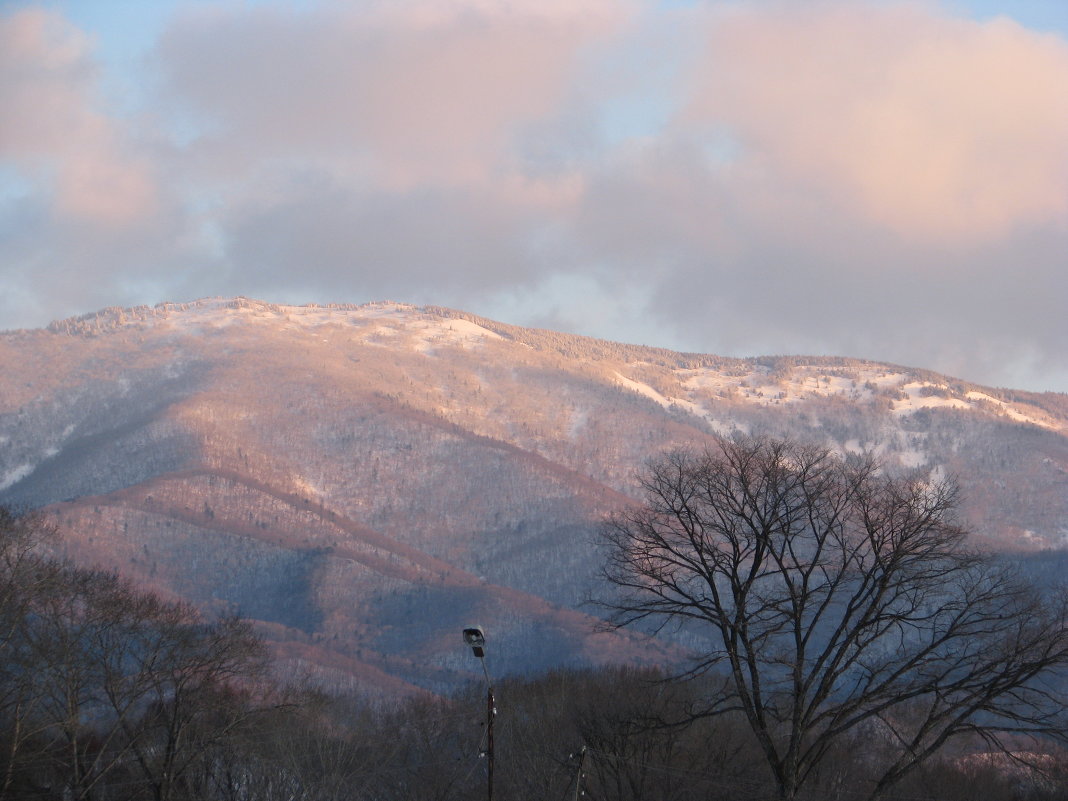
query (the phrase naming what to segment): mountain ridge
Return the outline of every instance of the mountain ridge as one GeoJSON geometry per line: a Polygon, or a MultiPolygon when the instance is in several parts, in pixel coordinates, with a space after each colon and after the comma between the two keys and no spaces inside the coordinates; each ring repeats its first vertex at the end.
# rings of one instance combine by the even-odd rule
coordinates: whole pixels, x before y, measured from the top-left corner
{"type": "Polygon", "coordinates": [[[52,323],[47,329],[0,333],[0,365],[8,379],[0,389],[0,503],[42,508],[63,532],[56,549],[78,562],[120,570],[142,584],[215,613],[240,610],[274,637],[287,665],[308,670],[325,683],[367,682],[369,692],[450,686],[473,669],[457,640],[459,627],[480,620],[491,631],[500,670],[513,673],[562,664],[668,660],[685,645],[598,633],[584,598],[598,591],[596,531],[603,517],[640,494],[634,478],[646,460],[671,447],[701,447],[715,436],[758,431],[816,442],[843,453],[875,451],[891,468],[960,477],[966,502],[960,511],[979,547],[1015,551],[1063,548],[1068,541],[1068,396],[993,389],[928,371],[842,357],[725,357],[691,354],[515,326],[443,307],[392,303],[289,306],[239,298],[212,300],[106,310],[52,323]]]}
{"type": "MultiPolygon", "coordinates": [[[[868,367],[909,375],[922,381],[952,385],[956,392],[985,391],[997,402],[997,395],[1010,395],[1010,399],[1038,405],[1039,399],[1064,399],[1057,412],[1068,412],[1068,393],[1036,392],[1000,387],[990,387],[958,377],[947,376],[932,370],[854,357],[787,354],[740,357],[728,357],[704,353],[675,351],[657,346],[616,342],[586,335],[513,325],[468,312],[438,305],[420,305],[391,301],[376,301],[360,304],[345,303],[292,305],[272,303],[241,297],[230,298],[210,297],[183,303],[165,302],[154,306],[110,307],[78,316],[53,321],[43,330],[70,335],[98,335],[106,330],[143,329],[155,324],[171,322],[183,312],[241,310],[288,317],[310,312],[319,315],[343,312],[352,313],[394,311],[423,314],[443,319],[463,320],[508,339],[534,347],[554,348],[562,355],[573,355],[572,350],[582,350],[585,358],[629,358],[644,357],[664,366],[692,369],[703,367],[733,370],[764,368],[773,373],[780,373],[791,367],[824,367],[829,369],[846,370],[868,367]]],[[[27,334],[34,330],[21,329],[0,334],[27,334]]]]}

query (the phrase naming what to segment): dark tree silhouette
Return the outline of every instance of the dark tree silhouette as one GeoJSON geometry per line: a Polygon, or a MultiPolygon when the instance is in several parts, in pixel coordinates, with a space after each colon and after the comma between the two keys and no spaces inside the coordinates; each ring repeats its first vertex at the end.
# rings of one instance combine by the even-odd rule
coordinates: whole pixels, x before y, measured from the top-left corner
{"type": "Polygon", "coordinates": [[[38,515],[18,516],[0,506],[0,801],[11,798],[84,799],[111,797],[111,786],[130,789],[121,797],[145,797],[129,788],[138,787],[157,801],[205,797],[194,785],[210,775],[220,751],[232,750],[242,729],[260,717],[288,706],[267,675],[267,653],[248,623],[233,616],[207,622],[190,606],[165,601],[113,574],[75,568],[40,554],[41,545],[54,532],[38,515]]]}
{"type": "Polygon", "coordinates": [[[1044,599],[1015,579],[1011,571],[967,547],[965,532],[952,523],[957,494],[952,483],[886,475],[873,458],[841,459],[826,450],[775,439],[750,437],[721,441],[703,453],[675,452],[650,465],[643,479],[645,504],[617,514],[604,529],[608,553],[604,576],[619,590],[610,602],[612,624],[678,625],[711,635],[708,646],[691,667],[694,674],[722,672],[723,682],[691,718],[741,710],[755,735],[783,799],[793,799],[833,749],[857,734],[874,732],[887,748],[872,756],[870,798],[877,798],[954,739],[972,734],[1007,752],[1013,735],[1063,735],[1062,702],[1056,696],[1055,673],[1068,662],[1065,599],[1044,599]]]}

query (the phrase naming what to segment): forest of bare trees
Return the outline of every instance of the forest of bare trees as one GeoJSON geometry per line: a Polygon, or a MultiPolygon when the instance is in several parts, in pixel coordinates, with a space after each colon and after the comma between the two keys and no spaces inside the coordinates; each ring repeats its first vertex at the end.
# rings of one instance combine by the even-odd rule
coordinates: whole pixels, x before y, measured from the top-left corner
{"type": "MultiPolygon", "coordinates": [[[[614,667],[501,677],[496,684],[495,798],[516,801],[583,798],[594,801],[772,801],[778,799],[917,801],[1052,801],[1068,794],[1062,695],[1068,648],[1063,601],[1039,595],[999,564],[968,549],[964,532],[953,524],[953,485],[886,476],[871,459],[845,459],[791,442],[760,438],[719,441],[718,450],[670,455],[649,466],[645,503],[621,512],[607,527],[606,597],[618,623],[682,628],[681,642],[699,646],[689,669],[614,667]]],[[[43,517],[0,510],[0,798],[51,801],[463,801],[486,798],[486,705],[482,686],[369,700],[283,684],[254,628],[238,617],[207,618],[189,605],[155,596],[113,574],[76,568],[49,556],[52,532],[43,517]]]]}

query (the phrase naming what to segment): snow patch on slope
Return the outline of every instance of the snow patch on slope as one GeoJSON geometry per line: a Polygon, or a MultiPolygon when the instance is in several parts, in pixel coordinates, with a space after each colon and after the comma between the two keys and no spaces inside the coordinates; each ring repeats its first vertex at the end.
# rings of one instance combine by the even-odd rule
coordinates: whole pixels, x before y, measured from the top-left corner
{"type": "Polygon", "coordinates": [[[974,391],[970,391],[965,395],[969,399],[981,403],[987,403],[992,405],[1002,414],[1017,422],[1028,423],[1046,427],[1050,427],[1049,424],[1034,417],[1022,413],[1009,404],[985,393],[974,391]]]}
{"type": "Polygon", "coordinates": [[[971,409],[974,405],[967,401],[956,397],[937,394],[925,394],[925,391],[932,389],[939,390],[940,388],[927,382],[911,382],[902,386],[900,390],[906,397],[895,401],[893,405],[893,413],[899,416],[910,414],[922,409],[937,408],[971,409]]]}
{"type": "Polygon", "coordinates": [[[710,392],[759,405],[778,405],[802,402],[813,397],[844,396],[854,400],[868,399],[878,390],[899,385],[907,379],[906,374],[873,367],[868,369],[857,369],[853,378],[834,374],[817,365],[812,366],[800,365],[791,369],[785,377],[777,377],[766,367],[759,367],[741,375],[725,373],[711,368],[683,369],[674,371],[684,388],[692,392],[710,392]]]}
{"type": "Polygon", "coordinates": [[[294,306],[237,300],[208,299],[178,308],[166,308],[161,311],[161,326],[175,330],[196,333],[227,328],[237,324],[275,325],[282,330],[309,330],[321,337],[324,333],[316,330],[328,326],[349,326],[357,328],[362,341],[372,344],[384,338],[395,340],[407,337],[406,343],[419,352],[428,353],[441,346],[458,346],[466,348],[487,340],[503,338],[496,333],[465,319],[446,317],[428,313],[413,305],[393,302],[378,302],[355,306],[294,306]]]}
{"type": "Polygon", "coordinates": [[[617,383],[640,394],[652,399],[662,406],[666,408],[671,406],[672,401],[647,384],[633,380],[624,376],[618,372],[614,372],[615,379],[617,383]]]}
{"type": "MultiPolygon", "coordinates": [[[[691,397],[711,394],[733,401],[765,406],[793,404],[817,397],[838,396],[854,402],[869,400],[881,393],[890,393],[892,412],[900,418],[924,409],[956,409],[992,412],[1017,422],[1034,425],[1053,430],[1061,430],[1062,426],[1040,414],[1028,414],[1019,407],[978,391],[969,391],[960,396],[955,395],[947,385],[927,381],[911,380],[910,374],[876,365],[852,370],[849,375],[835,375],[818,365],[799,365],[789,370],[786,377],[778,378],[767,368],[759,367],[741,375],[722,372],[712,368],[680,369],[674,371],[683,388],[691,397]]],[[[684,402],[680,399],[671,399],[678,406],[684,402]]]]}
{"type": "Polygon", "coordinates": [[[503,340],[500,335],[467,320],[459,319],[433,319],[410,326],[410,331],[417,350],[424,353],[432,353],[435,348],[444,345],[457,345],[466,348],[488,339],[503,340]]]}
{"type": "Polygon", "coordinates": [[[29,464],[23,464],[6,473],[0,481],[0,491],[7,489],[28,476],[35,470],[35,465],[29,464]]]}
{"type": "Polygon", "coordinates": [[[898,459],[902,467],[909,469],[918,468],[924,466],[929,462],[930,458],[925,452],[915,449],[910,449],[899,452],[898,459]]]}
{"type": "Polygon", "coordinates": [[[681,409],[693,415],[706,421],[715,433],[725,436],[745,429],[738,424],[717,419],[705,406],[685,398],[671,397],[665,396],[649,385],[629,378],[616,371],[614,375],[616,383],[651,399],[666,409],[681,409]]]}

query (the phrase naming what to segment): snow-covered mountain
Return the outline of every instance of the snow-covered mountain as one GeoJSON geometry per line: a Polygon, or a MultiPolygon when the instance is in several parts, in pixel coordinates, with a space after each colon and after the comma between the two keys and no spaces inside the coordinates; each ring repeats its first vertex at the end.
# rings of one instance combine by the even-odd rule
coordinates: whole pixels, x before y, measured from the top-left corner
{"type": "Polygon", "coordinates": [[[47,508],[63,532],[57,548],[81,563],[112,567],[163,593],[215,610],[235,608],[260,622],[284,661],[327,682],[396,692],[412,685],[443,686],[476,666],[458,641],[460,627],[479,620],[491,634],[491,657],[500,672],[536,669],[552,664],[664,658],[664,653],[635,637],[593,632],[584,597],[595,587],[598,562],[592,534],[602,516],[634,495],[634,476],[645,460],[669,446],[698,445],[713,434],[757,430],[817,440],[845,452],[875,449],[891,464],[958,477],[965,493],[964,515],[980,545],[1012,550],[1060,549],[1068,539],[1068,396],[989,389],[926,371],[849,359],[790,357],[743,359],[680,353],[510,326],[447,309],[381,302],[359,306],[281,306],[244,299],[105,310],[38,330],[0,333],[0,503],[47,508]]]}

